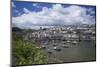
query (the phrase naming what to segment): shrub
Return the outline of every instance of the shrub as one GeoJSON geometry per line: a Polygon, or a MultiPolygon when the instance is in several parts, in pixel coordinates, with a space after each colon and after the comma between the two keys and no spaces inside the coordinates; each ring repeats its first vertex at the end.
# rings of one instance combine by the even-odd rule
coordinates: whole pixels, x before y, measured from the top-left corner
{"type": "Polygon", "coordinates": [[[21,65],[34,64],[45,64],[47,62],[46,57],[47,56],[43,53],[42,49],[38,48],[36,48],[36,44],[31,42],[22,40],[22,39],[17,38],[13,38],[12,45],[12,53],[14,58],[12,59],[15,60],[15,64],[17,65],[21,65]]]}

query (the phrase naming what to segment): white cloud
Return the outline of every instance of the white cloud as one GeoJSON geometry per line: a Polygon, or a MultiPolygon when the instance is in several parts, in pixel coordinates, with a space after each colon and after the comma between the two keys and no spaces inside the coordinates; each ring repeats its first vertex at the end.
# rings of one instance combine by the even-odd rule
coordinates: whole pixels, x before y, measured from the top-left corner
{"type": "Polygon", "coordinates": [[[67,7],[63,7],[62,5],[58,4],[55,5],[54,4],[52,8],[43,7],[42,10],[43,11],[37,12],[31,12],[25,8],[24,9],[25,14],[22,15],[17,17],[13,17],[12,19],[12,23],[13,23],[17,26],[22,28],[25,27],[23,28],[27,27],[25,28],[33,27],[33,25],[65,25],[74,24],[85,23],[86,24],[95,23],[95,18],[94,18],[91,16],[86,14],[87,9],[79,6],[73,6],[75,5],[67,7]]]}
{"type": "Polygon", "coordinates": [[[30,12],[27,8],[23,8],[23,11],[26,13],[30,13],[30,12]]]}
{"type": "Polygon", "coordinates": [[[12,3],[12,7],[16,7],[13,1],[12,3]]]}
{"type": "Polygon", "coordinates": [[[31,4],[34,6],[37,6],[37,4],[35,3],[31,4]]]}
{"type": "Polygon", "coordinates": [[[19,11],[17,10],[13,10],[17,13],[19,13],[19,11]]]}
{"type": "Polygon", "coordinates": [[[31,4],[35,7],[40,8],[42,6],[40,6],[36,3],[31,4]]]}

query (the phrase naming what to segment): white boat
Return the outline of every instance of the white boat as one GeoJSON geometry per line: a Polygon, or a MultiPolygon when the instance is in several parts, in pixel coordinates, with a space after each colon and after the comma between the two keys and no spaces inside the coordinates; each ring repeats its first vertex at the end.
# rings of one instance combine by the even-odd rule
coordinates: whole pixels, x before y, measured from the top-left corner
{"type": "Polygon", "coordinates": [[[52,48],[57,51],[61,51],[61,49],[57,47],[52,48]]]}
{"type": "Polygon", "coordinates": [[[63,48],[69,48],[69,45],[62,45],[63,48]]]}

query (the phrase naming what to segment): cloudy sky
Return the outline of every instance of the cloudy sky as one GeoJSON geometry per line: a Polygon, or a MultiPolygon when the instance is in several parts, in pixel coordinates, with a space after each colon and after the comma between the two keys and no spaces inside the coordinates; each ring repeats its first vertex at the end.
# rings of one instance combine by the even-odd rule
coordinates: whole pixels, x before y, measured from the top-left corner
{"type": "Polygon", "coordinates": [[[24,28],[31,28],[35,26],[42,26],[40,25],[45,26],[43,25],[48,26],[61,25],[65,25],[80,24],[93,24],[95,23],[96,7],[94,6],[79,5],[63,4],[58,4],[52,3],[54,4],[48,3],[43,3],[29,2],[25,2],[13,1],[12,4],[12,25],[17,27],[24,28]]]}

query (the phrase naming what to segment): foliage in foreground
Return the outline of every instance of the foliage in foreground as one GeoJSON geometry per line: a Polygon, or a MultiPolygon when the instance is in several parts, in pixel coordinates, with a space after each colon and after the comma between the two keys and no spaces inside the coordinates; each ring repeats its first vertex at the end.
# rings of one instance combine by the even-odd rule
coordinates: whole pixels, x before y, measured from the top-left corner
{"type": "Polygon", "coordinates": [[[46,61],[46,57],[40,48],[36,48],[36,44],[34,43],[32,43],[28,41],[26,41],[20,38],[14,38],[13,40],[12,47],[12,51],[14,52],[12,52],[14,59],[13,60],[17,61],[15,63],[16,65],[20,65],[33,64],[46,64],[47,60],[46,61]]]}

